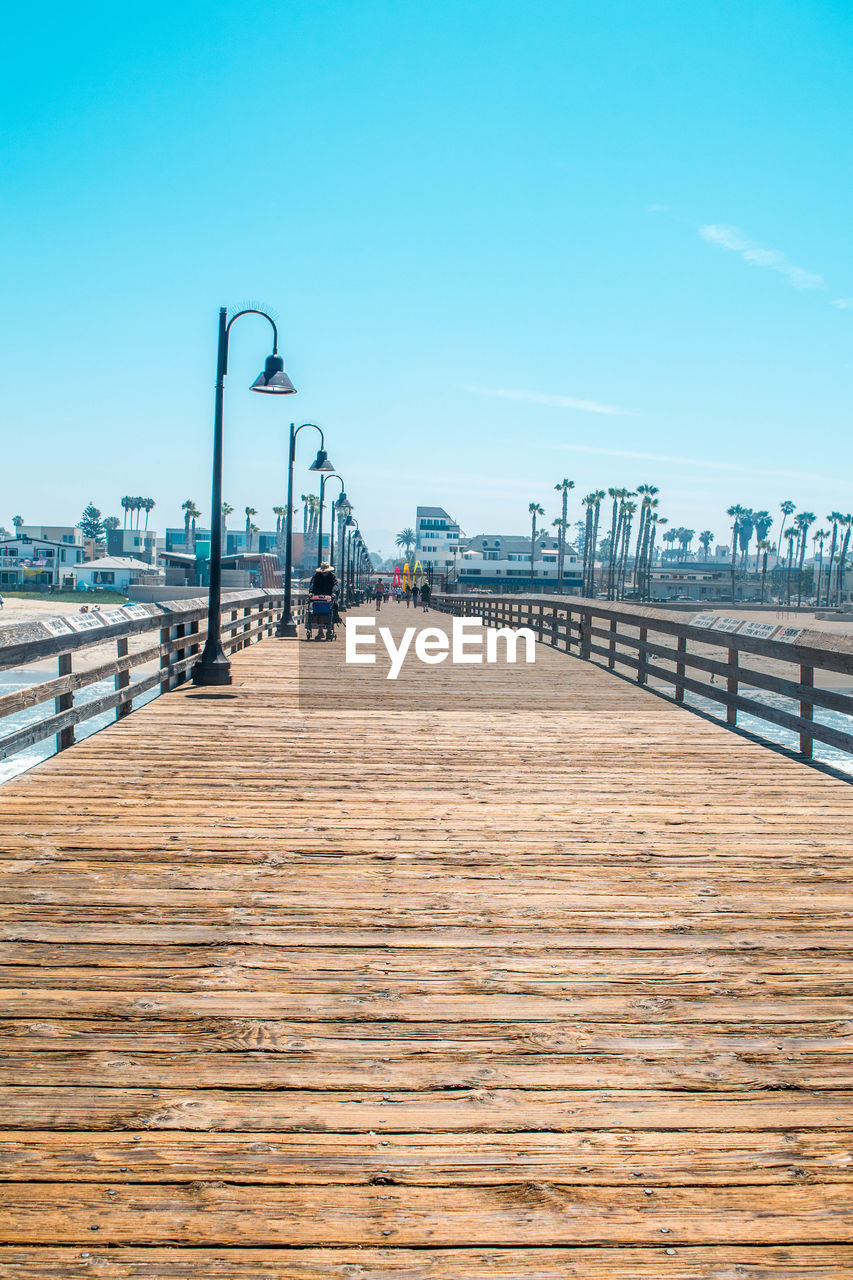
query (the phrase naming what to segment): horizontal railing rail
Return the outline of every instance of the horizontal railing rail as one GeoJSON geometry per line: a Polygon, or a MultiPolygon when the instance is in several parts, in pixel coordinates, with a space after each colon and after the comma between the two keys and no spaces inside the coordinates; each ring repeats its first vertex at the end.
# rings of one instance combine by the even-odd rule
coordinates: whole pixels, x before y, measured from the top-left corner
{"type": "MultiPolygon", "coordinates": [[[[207,636],[207,599],[196,598],[184,601],[139,604],[35,621],[0,629],[0,671],[20,670],[57,659],[57,675],[0,695],[0,761],[55,735],[57,751],[73,745],[77,725],[115,709],[115,720],[130,714],[137,699],[155,689],[162,694],[186,681],[207,636]],[[53,701],[53,714],[4,733],[9,717],[53,701]],[[115,656],[74,671],[74,658],[105,644],[115,644],[115,656]],[[97,697],[79,702],[74,695],[111,678],[114,688],[97,697]],[[132,670],[157,662],[157,669],[131,681],[132,670]],[[142,636],[142,646],[131,651],[131,641],[142,636]],[[153,643],[143,643],[147,634],[157,635],[153,643]]],[[[283,593],[263,589],[224,594],[221,612],[222,646],[227,653],[234,653],[274,633],[283,603],[283,593]]],[[[294,596],[294,611],[301,616],[303,596],[294,596]]]]}
{"type": "Polygon", "coordinates": [[[800,756],[811,760],[815,740],[853,756],[853,695],[815,684],[815,673],[823,671],[849,676],[853,687],[853,636],[705,614],[683,622],[665,610],[567,597],[444,595],[433,597],[436,607],[457,616],[481,617],[487,627],[531,627],[539,641],[615,671],[626,666],[640,686],[647,685],[650,676],[668,687],[675,702],[685,704],[686,693],[694,694],[726,708],[726,724],[736,726],[741,712],[798,734],[800,756]],[[798,714],[743,695],[746,689],[776,694],[798,703],[798,714]],[[850,717],[850,728],[824,724],[814,719],[815,707],[850,717]],[[750,655],[786,665],[785,675],[742,664],[750,655]],[[701,648],[721,651],[720,655],[699,652],[701,648]]]}

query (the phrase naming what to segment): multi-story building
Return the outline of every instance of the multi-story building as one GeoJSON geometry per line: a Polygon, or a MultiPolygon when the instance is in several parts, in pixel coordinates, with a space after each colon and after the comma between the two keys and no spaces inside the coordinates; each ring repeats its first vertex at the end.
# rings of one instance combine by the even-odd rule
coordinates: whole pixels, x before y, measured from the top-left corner
{"type": "Polygon", "coordinates": [[[18,530],[18,535],[53,543],[60,543],[68,545],[83,545],[83,536],[78,526],[71,526],[25,525],[18,530]]]}
{"type": "Polygon", "coordinates": [[[74,567],[83,563],[85,553],[82,543],[67,543],[22,534],[17,537],[0,540],[0,586],[13,587],[55,587],[74,584],[74,567]]]}
{"type": "MultiPolygon", "coordinates": [[[[482,534],[466,540],[448,588],[498,590],[513,592],[531,589],[530,537],[511,535],[482,534]]],[[[547,535],[537,538],[533,567],[533,590],[539,592],[555,591],[557,586],[559,546],[557,538],[547,535]]],[[[564,556],[562,590],[566,594],[578,593],[581,588],[582,564],[573,546],[566,544],[564,556]]]]}
{"type": "Polygon", "coordinates": [[[416,522],[415,529],[416,539],[414,555],[424,568],[444,573],[451,569],[460,547],[460,541],[463,537],[460,527],[443,508],[435,507],[418,506],[416,512],[416,522]]]}
{"type": "Polygon", "coordinates": [[[107,556],[140,560],[152,565],[157,561],[157,533],[153,530],[121,528],[108,530],[106,548],[107,556]]]}

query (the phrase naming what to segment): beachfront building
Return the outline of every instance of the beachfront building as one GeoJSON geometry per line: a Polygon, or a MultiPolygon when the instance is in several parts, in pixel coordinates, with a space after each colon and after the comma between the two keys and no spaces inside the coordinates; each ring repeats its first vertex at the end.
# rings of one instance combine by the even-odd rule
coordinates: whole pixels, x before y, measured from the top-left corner
{"type": "Polygon", "coordinates": [[[142,582],[153,583],[164,580],[162,572],[152,568],[150,563],[130,557],[105,556],[79,565],[74,572],[77,588],[91,589],[106,588],[125,593],[129,588],[142,582]]]}
{"type": "Polygon", "coordinates": [[[74,585],[74,571],[83,563],[85,552],[82,543],[70,543],[22,534],[17,537],[0,540],[0,587],[25,589],[74,585]]]}
{"type": "Polygon", "coordinates": [[[146,562],[149,567],[157,563],[157,534],[154,530],[122,528],[116,528],[107,532],[106,552],[109,557],[128,558],[146,562]]]}
{"type": "Polygon", "coordinates": [[[460,527],[442,507],[417,506],[416,512],[414,560],[420,561],[425,571],[432,570],[444,574],[452,570],[455,558],[460,548],[463,537],[460,527]]]}
{"type": "MultiPolygon", "coordinates": [[[[453,589],[454,583],[461,590],[471,589],[500,590],[506,592],[531,590],[530,536],[480,534],[465,541],[448,589],[453,589]]],[[[537,538],[533,567],[533,590],[544,593],[557,590],[558,538],[547,535],[537,538]]],[[[565,548],[562,589],[565,594],[579,594],[581,587],[582,563],[574,547],[568,544],[565,548]]]]}
{"type": "Polygon", "coordinates": [[[83,546],[84,540],[80,527],[71,526],[29,525],[25,524],[18,531],[18,535],[52,543],[60,543],[73,546],[83,546]]]}

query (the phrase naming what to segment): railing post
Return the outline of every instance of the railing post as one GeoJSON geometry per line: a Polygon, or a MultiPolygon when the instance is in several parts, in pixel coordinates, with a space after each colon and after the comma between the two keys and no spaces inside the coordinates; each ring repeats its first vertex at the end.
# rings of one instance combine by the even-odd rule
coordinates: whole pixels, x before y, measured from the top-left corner
{"type": "MultiPolygon", "coordinates": [[[[737,675],[730,674],[727,680],[727,692],[736,695],[738,692],[739,684],[737,675]]],[[[729,666],[737,667],[739,664],[739,654],[737,648],[728,648],[728,660],[729,666]]],[[[727,706],[727,723],[733,726],[737,724],[737,708],[733,705],[727,706]]]]}
{"type": "Polygon", "coordinates": [[[591,612],[588,610],[581,610],[581,627],[580,654],[581,658],[588,661],[591,656],[591,612]]]}
{"type": "MultiPolygon", "coordinates": [[[[56,750],[60,751],[73,745],[75,740],[74,726],[73,725],[59,731],[56,736],[56,750]]],[[[73,691],[55,697],[55,710],[57,714],[72,708],[74,700],[73,691]]],[[[72,656],[70,652],[65,654],[60,654],[58,658],[58,676],[66,676],[72,674],[72,656]]]]}
{"type": "MultiPolygon", "coordinates": [[[[130,686],[130,669],[117,672],[114,682],[115,691],[119,691],[130,686]]],[[[132,711],[132,699],[128,699],[119,703],[116,708],[116,720],[122,719],[132,711]]],[[[124,637],[119,637],[116,642],[117,656],[120,659],[128,655],[128,639],[124,637]]]]}
{"type": "Polygon", "coordinates": [[[249,633],[251,632],[251,622],[252,606],[244,607],[243,614],[246,621],[242,629],[245,636],[242,647],[248,647],[251,643],[251,638],[249,633]]]}
{"type": "Polygon", "coordinates": [[[686,669],[686,659],[687,640],[686,636],[679,636],[677,642],[676,683],[675,700],[680,703],[684,701],[685,691],[683,682],[686,669]]]}
{"type": "MultiPolygon", "coordinates": [[[[813,754],[813,738],[808,732],[801,732],[799,737],[800,747],[800,752],[806,759],[811,759],[813,754]]],[[[800,684],[810,689],[814,688],[814,667],[800,664],[800,684]]],[[[814,704],[809,700],[800,700],[799,711],[801,717],[812,722],[814,716],[814,704]]]]}
{"type": "MultiPolygon", "coordinates": [[[[183,638],[186,633],[186,624],[180,623],[175,626],[175,634],[176,638],[183,638]]],[[[175,678],[175,686],[179,685],[185,682],[187,678],[187,674],[185,670],[181,670],[175,678]]],[[[186,657],[187,651],[184,647],[175,652],[178,662],[186,657]]]]}
{"type": "Polygon", "coordinates": [[[613,671],[615,667],[616,643],[616,637],[618,625],[616,618],[612,618],[609,625],[610,635],[608,643],[608,669],[613,671]]]}
{"type": "Polygon", "coordinates": [[[160,641],[161,647],[160,666],[161,672],[165,672],[160,681],[160,690],[161,694],[168,692],[170,687],[170,678],[168,672],[171,659],[170,640],[171,642],[171,626],[161,627],[160,630],[160,641]]]}
{"type": "Polygon", "coordinates": [[[648,630],[646,627],[639,627],[639,633],[640,647],[638,651],[639,663],[637,674],[637,683],[643,687],[647,681],[647,673],[646,669],[647,659],[647,651],[645,644],[647,640],[648,630]]]}

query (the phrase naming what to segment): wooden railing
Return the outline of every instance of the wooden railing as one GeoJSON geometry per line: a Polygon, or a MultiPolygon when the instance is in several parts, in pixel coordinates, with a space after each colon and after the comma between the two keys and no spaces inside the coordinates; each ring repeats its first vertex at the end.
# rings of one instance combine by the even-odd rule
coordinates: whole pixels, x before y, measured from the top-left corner
{"type": "Polygon", "coordinates": [[[530,627],[538,640],[614,671],[619,667],[628,668],[642,687],[652,677],[663,684],[677,703],[684,704],[687,692],[725,706],[727,724],[736,726],[741,712],[798,734],[800,755],[810,760],[815,740],[845,753],[853,754],[853,696],[815,684],[815,672],[831,672],[849,676],[853,686],[853,636],[701,614],[684,622],[666,610],[566,597],[439,595],[433,598],[435,606],[457,616],[480,617],[491,627],[530,627]],[[798,703],[798,714],[745,696],[743,690],[761,690],[791,699],[798,703]],[[849,730],[814,721],[815,708],[823,708],[851,718],[849,730]],[[751,655],[783,664],[782,674],[742,665],[751,655]]]}
{"type": "MultiPolygon", "coordinates": [[[[0,670],[15,670],[57,659],[57,677],[0,695],[0,736],[6,717],[53,700],[53,714],[0,737],[0,759],[5,759],[55,734],[57,751],[74,744],[76,725],[115,709],[116,720],[130,714],[135,700],[152,690],[164,693],[185,681],[206,639],[207,600],[202,598],[157,604],[130,604],[118,609],[106,609],[41,620],[0,630],[0,670]],[[104,644],[115,645],[115,656],[74,671],[74,660],[104,644]],[[74,696],[82,690],[110,678],[114,689],[81,703],[74,696]],[[158,668],[131,683],[132,669],[156,662],[158,668]],[[142,646],[129,650],[135,637],[143,637],[142,646]],[[150,633],[152,644],[143,643],[150,633]]],[[[266,590],[225,593],[222,604],[221,621],[223,649],[231,654],[273,633],[282,607],[282,593],[266,590]]],[[[301,610],[301,600],[294,600],[294,610],[301,610]]]]}

